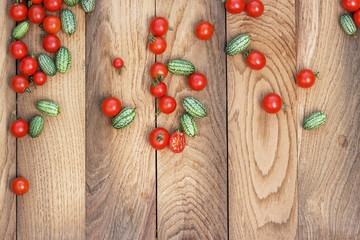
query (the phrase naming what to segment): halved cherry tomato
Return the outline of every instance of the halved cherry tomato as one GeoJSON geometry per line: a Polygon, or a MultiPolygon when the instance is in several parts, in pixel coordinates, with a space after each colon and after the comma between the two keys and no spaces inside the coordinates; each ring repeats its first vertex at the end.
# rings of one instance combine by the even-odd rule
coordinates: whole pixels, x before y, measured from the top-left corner
{"type": "Polygon", "coordinates": [[[9,48],[10,53],[14,58],[19,60],[20,59],[24,58],[28,54],[28,50],[27,46],[24,42],[18,41],[16,41],[12,43],[9,48]]]}
{"type": "Polygon", "coordinates": [[[47,80],[47,77],[45,73],[43,72],[37,72],[32,76],[32,80],[37,86],[41,86],[45,84],[47,80]]]}
{"type": "Polygon", "coordinates": [[[157,150],[161,150],[165,148],[168,145],[169,141],[169,134],[167,130],[163,128],[156,128],[150,133],[149,137],[149,141],[152,147],[157,150]]]}
{"type": "Polygon", "coordinates": [[[61,21],[58,17],[54,16],[49,16],[45,18],[43,22],[43,27],[46,32],[51,34],[55,34],[60,31],[61,27],[61,21]]]}
{"type": "Polygon", "coordinates": [[[278,95],[274,93],[270,93],[263,98],[262,105],[265,111],[271,114],[275,114],[279,112],[282,108],[283,103],[281,97],[278,95]]]}
{"type": "Polygon", "coordinates": [[[29,130],[29,126],[27,122],[26,121],[22,119],[18,119],[12,123],[10,127],[10,131],[13,136],[17,138],[20,138],[25,137],[29,130]]]}
{"type": "Polygon", "coordinates": [[[162,113],[169,114],[175,111],[177,105],[176,101],[173,97],[169,96],[164,96],[159,100],[158,105],[159,109],[162,113]]]}
{"type": "Polygon", "coordinates": [[[22,74],[26,76],[30,76],[34,74],[37,71],[38,65],[37,61],[33,58],[31,57],[26,57],[21,60],[19,65],[19,69],[22,74]]]}
{"type": "Polygon", "coordinates": [[[13,77],[11,81],[11,86],[14,91],[18,93],[24,93],[25,91],[30,92],[30,90],[28,88],[30,84],[28,79],[25,77],[21,75],[17,75],[13,77]]]}
{"type": "Polygon", "coordinates": [[[161,17],[156,17],[151,21],[150,26],[150,31],[156,36],[162,36],[166,34],[168,30],[172,30],[171,26],[170,28],[168,22],[165,18],[161,17]]]}
{"type": "Polygon", "coordinates": [[[106,116],[113,117],[120,113],[122,106],[121,101],[118,99],[114,97],[110,97],[110,98],[105,99],[102,104],[102,111],[106,116]]]}
{"type": "Polygon", "coordinates": [[[11,184],[11,188],[14,194],[19,195],[23,195],[27,193],[29,189],[29,185],[28,181],[24,178],[23,177],[19,177],[14,179],[11,184]]]}
{"type": "Polygon", "coordinates": [[[22,3],[18,3],[20,4],[13,4],[9,9],[9,14],[11,18],[15,21],[22,21],[26,19],[28,10],[26,6],[22,3]]]}
{"type": "Polygon", "coordinates": [[[195,31],[197,37],[201,40],[207,40],[211,38],[213,34],[214,30],[213,26],[209,22],[203,21],[198,24],[195,31]]]}
{"type": "Polygon", "coordinates": [[[150,69],[150,74],[153,79],[157,79],[161,81],[167,77],[168,73],[168,69],[166,65],[162,63],[158,62],[157,62],[153,64],[150,69]]]}
{"type": "Polygon", "coordinates": [[[61,43],[60,38],[53,34],[47,34],[49,35],[45,36],[42,42],[42,47],[43,45],[44,50],[50,53],[54,53],[54,52],[58,51],[61,45],[61,43]]]}
{"type": "Polygon", "coordinates": [[[156,83],[152,83],[150,87],[150,91],[152,95],[156,98],[160,98],[166,95],[167,91],[167,87],[165,83],[161,82],[157,83],[156,85],[156,83]]]}
{"type": "Polygon", "coordinates": [[[180,153],[185,149],[186,143],[185,135],[183,132],[177,131],[171,135],[169,142],[169,147],[172,152],[176,153],[180,153]]]}
{"type": "Polygon", "coordinates": [[[47,10],[51,12],[55,12],[61,9],[61,8],[63,1],[64,0],[44,0],[43,2],[44,6],[47,10]]]}
{"type": "Polygon", "coordinates": [[[164,53],[167,47],[167,43],[165,39],[161,37],[157,36],[158,37],[155,37],[150,40],[149,47],[150,51],[155,54],[160,54],[164,53]]]}
{"type": "Polygon", "coordinates": [[[35,5],[31,6],[28,12],[28,17],[30,21],[36,24],[38,24],[42,23],[46,15],[45,13],[45,9],[39,5],[35,5]]]}

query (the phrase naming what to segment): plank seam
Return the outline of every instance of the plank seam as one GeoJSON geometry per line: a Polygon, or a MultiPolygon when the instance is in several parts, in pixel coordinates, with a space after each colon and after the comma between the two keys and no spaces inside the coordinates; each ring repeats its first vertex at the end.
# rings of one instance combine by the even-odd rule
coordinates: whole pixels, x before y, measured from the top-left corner
{"type": "MultiPolygon", "coordinates": [[[[227,239],[230,239],[230,233],[229,226],[230,228],[229,209],[229,160],[228,141],[228,108],[228,70],[227,55],[225,52],[225,67],[226,89],[226,135],[226,154],[227,166],[226,170],[227,188],[227,239]]],[[[227,41],[227,15],[226,10],[224,7],[225,17],[225,41],[227,41]]]]}

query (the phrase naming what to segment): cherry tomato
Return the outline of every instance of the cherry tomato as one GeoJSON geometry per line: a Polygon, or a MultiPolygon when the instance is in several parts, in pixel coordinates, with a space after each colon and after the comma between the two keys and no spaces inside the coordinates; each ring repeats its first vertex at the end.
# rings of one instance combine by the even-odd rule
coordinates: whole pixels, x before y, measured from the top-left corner
{"type": "Polygon", "coordinates": [[[360,10],[358,10],[354,13],[353,18],[353,19],[357,27],[360,27],[360,10]]]}
{"type": "Polygon", "coordinates": [[[40,4],[44,1],[42,0],[32,0],[32,3],[35,4],[40,4]]]}
{"type": "Polygon", "coordinates": [[[24,58],[28,54],[28,50],[27,46],[24,42],[18,41],[16,41],[12,43],[9,48],[10,53],[14,58],[19,60],[20,59],[24,58]]]}
{"type": "Polygon", "coordinates": [[[313,86],[315,84],[316,76],[312,71],[308,69],[304,69],[297,74],[296,81],[299,86],[303,88],[309,88],[313,86]]]}
{"type": "Polygon", "coordinates": [[[245,8],[245,0],[227,0],[225,4],[225,7],[228,12],[232,14],[240,14],[245,8]]]}
{"type": "Polygon", "coordinates": [[[149,137],[149,141],[152,147],[157,150],[161,150],[165,148],[168,145],[169,141],[169,134],[167,130],[163,128],[156,128],[150,133],[149,137]]]}
{"type": "Polygon", "coordinates": [[[342,0],[342,5],[344,9],[350,12],[354,12],[358,10],[360,7],[360,0],[342,0]]]}
{"type": "Polygon", "coordinates": [[[207,84],[207,80],[206,76],[200,73],[195,73],[191,75],[188,80],[188,85],[189,83],[190,88],[196,91],[199,91],[205,88],[207,84]]]}
{"type": "Polygon", "coordinates": [[[25,178],[21,177],[14,179],[11,184],[11,188],[14,194],[19,195],[23,195],[27,193],[29,189],[29,183],[25,178]]]}
{"type": "Polygon", "coordinates": [[[102,104],[102,111],[106,116],[113,117],[119,114],[121,110],[122,106],[120,100],[114,97],[110,97],[110,98],[105,99],[102,104]]]}
{"type": "Polygon", "coordinates": [[[165,39],[161,37],[156,37],[150,41],[149,46],[150,51],[155,54],[161,54],[165,51],[167,47],[167,43],[165,39]]]}
{"type": "Polygon", "coordinates": [[[45,9],[39,5],[34,5],[32,6],[31,6],[28,12],[28,17],[30,21],[36,24],[38,24],[42,23],[44,19],[46,14],[45,13],[45,9]]]}
{"type": "Polygon", "coordinates": [[[207,40],[211,38],[214,30],[212,25],[208,22],[203,21],[198,24],[195,31],[197,37],[201,40],[207,40]]]}
{"type": "Polygon", "coordinates": [[[151,94],[156,98],[160,98],[166,95],[167,91],[167,87],[165,83],[161,82],[159,82],[155,87],[154,84],[151,84],[150,89],[151,94]]]}
{"type": "Polygon", "coordinates": [[[17,75],[13,77],[11,81],[11,86],[14,91],[18,93],[24,93],[26,91],[31,91],[28,88],[30,84],[28,79],[25,77],[21,75],[17,75]]]}
{"type": "Polygon", "coordinates": [[[43,24],[44,30],[48,33],[52,34],[56,34],[61,28],[61,22],[59,18],[55,16],[49,16],[44,19],[43,24]]]}
{"type": "Polygon", "coordinates": [[[263,98],[262,105],[265,111],[271,114],[275,114],[279,112],[282,108],[282,100],[280,96],[274,93],[270,93],[263,98]]]}
{"type": "Polygon", "coordinates": [[[37,61],[33,58],[31,57],[26,57],[21,60],[19,65],[19,69],[22,74],[26,76],[30,76],[34,74],[37,71],[38,65],[37,61]]]}
{"type": "Polygon", "coordinates": [[[47,80],[47,77],[45,73],[41,72],[36,72],[32,77],[32,79],[35,85],[36,84],[37,86],[41,86],[45,84],[47,80]]]}
{"type": "Polygon", "coordinates": [[[117,69],[119,69],[123,67],[124,65],[124,61],[120,58],[115,58],[113,61],[113,66],[117,69]]]}
{"type": "Polygon", "coordinates": [[[61,41],[60,40],[57,36],[52,34],[47,34],[49,35],[45,36],[42,42],[42,47],[43,45],[44,50],[50,53],[53,53],[58,51],[61,45],[61,41]]]}
{"type": "Polygon", "coordinates": [[[177,105],[176,101],[173,97],[169,96],[163,96],[159,101],[158,103],[159,109],[162,113],[169,114],[175,111],[177,105]]]}
{"type": "Polygon", "coordinates": [[[26,19],[28,10],[27,8],[24,4],[20,3],[18,4],[13,4],[9,9],[9,14],[11,18],[15,21],[22,21],[26,19]]]}
{"type": "Polygon", "coordinates": [[[261,52],[257,51],[252,51],[246,58],[247,65],[251,68],[255,70],[260,70],[265,67],[266,63],[266,59],[264,55],[261,52]]]}
{"type": "Polygon", "coordinates": [[[171,135],[169,142],[169,147],[172,152],[176,153],[180,153],[185,149],[186,143],[185,135],[183,132],[177,131],[171,135]]]}
{"type": "Polygon", "coordinates": [[[168,22],[165,18],[161,17],[156,17],[151,21],[150,26],[150,31],[156,36],[162,36],[166,34],[168,30],[172,30],[171,26],[169,29],[169,25],[168,22]]]}
{"type": "Polygon", "coordinates": [[[29,130],[29,126],[27,122],[26,121],[22,119],[18,119],[12,123],[10,127],[10,131],[13,136],[17,138],[20,138],[25,137],[29,130]]]}
{"type": "Polygon", "coordinates": [[[264,6],[262,2],[259,0],[251,0],[246,3],[246,11],[248,15],[255,18],[259,17],[263,14],[264,10],[264,6]]]}
{"type": "Polygon", "coordinates": [[[166,65],[162,63],[157,62],[152,65],[150,69],[150,74],[153,79],[158,79],[162,81],[163,79],[167,77],[168,73],[168,69],[166,65]]]}
{"type": "Polygon", "coordinates": [[[47,10],[51,12],[55,12],[61,9],[61,8],[63,1],[64,0],[44,0],[43,2],[44,6],[46,9],[47,10]]]}

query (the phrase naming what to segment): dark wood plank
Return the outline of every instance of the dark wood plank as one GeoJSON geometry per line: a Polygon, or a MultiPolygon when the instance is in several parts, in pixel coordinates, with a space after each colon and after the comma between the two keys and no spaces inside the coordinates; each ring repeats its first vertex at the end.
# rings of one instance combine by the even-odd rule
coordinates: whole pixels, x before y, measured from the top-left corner
{"type": "Polygon", "coordinates": [[[308,90],[298,89],[298,127],[299,169],[299,239],[360,239],[360,139],[359,135],[360,129],[360,110],[359,106],[360,98],[359,66],[360,60],[360,44],[359,40],[345,34],[339,26],[339,17],[345,13],[338,1],[297,1],[298,46],[297,69],[309,68],[320,72],[320,78],[312,88],[308,90]],[[318,110],[324,111],[328,116],[328,123],[320,129],[312,131],[305,131],[300,127],[304,117],[318,110]]]}
{"type": "Polygon", "coordinates": [[[255,19],[248,16],[245,12],[238,15],[227,14],[227,24],[228,42],[240,34],[246,33],[251,35],[251,49],[263,52],[267,58],[267,67],[259,71],[251,70],[246,64],[244,57],[240,54],[236,56],[227,58],[228,88],[228,111],[229,177],[229,225],[230,239],[296,239],[297,227],[297,159],[296,122],[296,97],[294,75],[296,65],[295,0],[270,0],[263,2],[265,6],[265,13],[259,18],[255,19]],[[261,107],[262,98],[271,91],[281,95],[287,106],[286,112],[282,111],[275,115],[267,114],[261,107]]]}
{"type": "Polygon", "coordinates": [[[147,49],[147,31],[149,21],[155,10],[155,1],[141,0],[112,0],[102,4],[97,4],[94,14],[87,17],[86,48],[87,67],[86,104],[86,152],[87,156],[86,171],[87,196],[86,200],[87,220],[86,234],[88,239],[155,239],[156,231],[156,200],[155,177],[155,151],[146,146],[148,130],[154,126],[155,120],[155,107],[148,89],[149,85],[148,67],[154,59],[147,49]],[[116,130],[111,126],[110,119],[101,113],[101,104],[104,99],[111,96],[117,97],[122,101],[123,107],[136,107],[137,116],[135,122],[124,130],[116,130]],[[120,77],[117,72],[112,66],[112,60],[116,56],[124,59],[126,67],[120,77]]]}

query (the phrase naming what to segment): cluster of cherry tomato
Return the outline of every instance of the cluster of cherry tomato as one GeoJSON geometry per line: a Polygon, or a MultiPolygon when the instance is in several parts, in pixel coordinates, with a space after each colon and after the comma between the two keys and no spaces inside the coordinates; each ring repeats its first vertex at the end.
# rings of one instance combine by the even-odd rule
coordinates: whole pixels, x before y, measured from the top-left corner
{"type": "Polygon", "coordinates": [[[225,6],[226,9],[229,13],[234,14],[239,14],[245,10],[248,15],[255,18],[259,17],[263,14],[264,10],[264,6],[262,2],[259,0],[249,0],[246,4],[246,0],[224,0],[226,1],[225,6]]]}
{"type": "Polygon", "coordinates": [[[360,27],[360,0],[342,0],[342,5],[345,10],[350,12],[354,12],[353,17],[354,22],[357,27],[360,27]]]}

